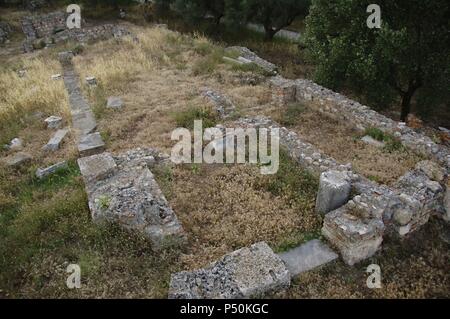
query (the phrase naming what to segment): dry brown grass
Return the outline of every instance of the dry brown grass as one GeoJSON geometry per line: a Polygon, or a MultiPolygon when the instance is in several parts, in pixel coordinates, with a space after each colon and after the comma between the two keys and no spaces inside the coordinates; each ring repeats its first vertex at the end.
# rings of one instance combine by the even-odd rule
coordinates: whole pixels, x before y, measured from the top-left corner
{"type": "Polygon", "coordinates": [[[206,165],[196,166],[186,165],[174,168],[170,202],[189,237],[190,247],[188,253],[182,256],[182,261],[188,269],[192,269],[204,266],[225,254],[239,248],[247,246],[259,241],[265,241],[274,247],[278,246],[287,240],[292,233],[310,233],[317,232],[321,225],[320,218],[314,211],[314,197],[304,199],[305,203],[299,204],[293,203],[287,193],[282,195],[275,195],[260,186],[271,177],[261,176],[258,168],[250,165],[206,165]]]}
{"type": "MultiPolygon", "coordinates": [[[[298,105],[303,108],[294,120],[294,125],[290,128],[299,134],[302,139],[318,147],[321,151],[342,163],[352,163],[354,171],[377,182],[390,185],[414,167],[422,158],[408,150],[395,151],[391,152],[367,144],[360,140],[361,134],[353,128],[316,111],[311,107],[298,105]]],[[[280,112],[284,112],[284,110],[273,110],[266,112],[276,118],[281,119],[280,112]]]]}

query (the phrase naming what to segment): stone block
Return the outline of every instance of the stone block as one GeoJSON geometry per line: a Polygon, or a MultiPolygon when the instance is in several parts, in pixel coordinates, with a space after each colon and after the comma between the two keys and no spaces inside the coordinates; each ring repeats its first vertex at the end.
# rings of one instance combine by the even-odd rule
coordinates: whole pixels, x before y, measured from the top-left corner
{"type": "Polygon", "coordinates": [[[43,121],[47,124],[47,128],[50,129],[57,129],[61,127],[62,121],[62,117],[56,116],[51,116],[47,118],[43,121]]]}
{"type": "Polygon", "coordinates": [[[27,153],[22,152],[18,152],[20,153],[17,153],[11,157],[7,158],[5,162],[7,166],[14,167],[19,167],[23,165],[27,164],[32,161],[32,156],[27,153]]]}
{"type": "Polygon", "coordinates": [[[302,273],[308,271],[337,259],[338,255],[325,244],[319,240],[312,240],[300,246],[290,250],[286,252],[280,253],[279,256],[284,262],[292,277],[302,273]]]}
{"type": "Polygon", "coordinates": [[[371,216],[364,206],[355,206],[350,203],[330,213],[325,216],[322,231],[323,236],[335,247],[338,249],[344,262],[349,265],[353,265],[374,255],[381,245],[383,240],[384,225],[381,219],[371,216]]]}
{"type": "Polygon", "coordinates": [[[124,102],[123,104],[123,100],[119,97],[109,97],[107,100],[107,108],[115,109],[120,110],[118,109],[122,109],[124,102]]]}
{"type": "Polygon", "coordinates": [[[103,153],[101,154],[95,155],[78,159],[78,163],[81,173],[87,184],[91,183],[92,181],[96,181],[104,179],[109,177],[116,172],[117,166],[111,154],[107,153],[103,153]]]}
{"type": "Polygon", "coordinates": [[[36,172],[36,176],[38,179],[42,179],[53,174],[62,169],[64,169],[68,168],[68,165],[66,161],[64,161],[50,166],[46,168],[38,168],[36,172]]]}
{"type": "Polygon", "coordinates": [[[169,299],[223,299],[254,298],[261,297],[269,293],[277,292],[288,288],[290,284],[290,275],[288,270],[283,262],[271,249],[266,243],[260,242],[248,248],[243,248],[226,255],[216,262],[203,269],[190,272],[181,272],[172,275],[169,290],[169,299]]]}
{"type": "Polygon", "coordinates": [[[322,214],[326,214],[342,206],[348,202],[351,190],[351,184],[345,172],[337,171],[328,171],[321,174],[319,188],[317,197],[316,202],[316,211],[322,214]]]}
{"type": "Polygon", "coordinates": [[[381,141],[379,141],[375,139],[370,136],[364,136],[361,140],[367,144],[374,146],[378,148],[381,148],[385,147],[385,143],[381,141]]]}

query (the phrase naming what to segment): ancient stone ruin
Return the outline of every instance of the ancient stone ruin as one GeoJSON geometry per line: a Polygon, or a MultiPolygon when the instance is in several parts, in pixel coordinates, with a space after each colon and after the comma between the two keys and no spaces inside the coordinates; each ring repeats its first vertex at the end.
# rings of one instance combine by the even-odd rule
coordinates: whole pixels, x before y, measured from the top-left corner
{"type": "Polygon", "coordinates": [[[153,150],[139,150],[115,157],[110,154],[106,153],[80,158],[78,164],[84,179],[89,200],[89,207],[94,221],[99,222],[105,221],[117,223],[127,229],[140,232],[152,242],[154,249],[160,249],[177,241],[181,243],[184,239],[184,233],[182,227],[173,211],[166,200],[148,167],[148,166],[166,158],[153,150]]]}
{"type": "Polygon", "coordinates": [[[110,38],[117,38],[131,34],[123,26],[112,24],[106,24],[95,26],[89,26],[84,20],[80,29],[76,28],[68,29],[66,22],[69,14],[62,12],[53,12],[45,15],[35,15],[26,17],[22,22],[22,29],[26,37],[23,46],[25,52],[30,52],[34,50],[53,45],[57,43],[64,42],[69,40],[80,43],[86,43],[93,40],[102,40],[110,38]]]}

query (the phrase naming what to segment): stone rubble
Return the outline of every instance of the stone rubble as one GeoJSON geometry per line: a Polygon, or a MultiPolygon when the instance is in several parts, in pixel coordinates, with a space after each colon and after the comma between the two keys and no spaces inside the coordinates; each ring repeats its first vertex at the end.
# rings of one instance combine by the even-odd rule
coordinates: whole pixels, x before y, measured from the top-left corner
{"type": "Polygon", "coordinates": [[[21,151],[23,148],[23,141],[19,138],[13,138],[10,143],[7,145],[7,149],[14,152],[19,151],[21,151]]]}
{"type": "Polygon", "coordinates": [[[143,161],[135,161],[125,162],[122,155],[116,159],[109,152],[82,158],[77,161],[85,183],[89,201],[89,207],[94,221],[99,222],[107,221],[117,223],[126,229],[140,232],[152,242],[154,249],[162,249],[167,245],[176,242],[184,242],[185,236],[182,227],[155,180],[153,175],[143,161]]]}
{"type": "Polygon", "coordinates": [[[370,136],[364,136],[364,137],[360,139],[367,144],[380,148],[386,147],[384,146],[387,144],[383,143],[385,142],[379,141],[375,139],[370,136]]]}
{"type": "Polygon", "coordinates": [[[85,78],[87,85],[88,85],[92,87],[96,87],[97,85],[97,81],[95,77],[91,76],[87,77],[86,76],[86,80],[85,78]]]}
{"type": "Polygon", "coordinates": [[[43,121],[46,123],[48,129],[58,129],[61,127],[62,123],[62,117],[56,116],[51,116],[47,118],[43,121]]]}
{"type": "Polygon", "coordinates": [[[228,118],[233,115],[233,114],[236,110],[236,106],[232,103],[230,99],[223,95],[208,88],[205,88],[201,90],[201,95],[213,104],[215,109],[218,114],[220,118],[224,119],[228,118]]]}
{"type": "Polygon", "coordinates": [[[169,299],[227,299],[260,298],[266,294],[278,292],[287,289],[290,285],[290,273],[281,259],[271,249],[266,243],[262,242],[243,248],[226,255],[216,262],[204,268],[190,272],[183,271],[172,275],[168,295],[169,299]]]}
{"type": "Polygon", "coordinates": [[[65,161],[63,161],[50,166],[46,168],[38,168],[36,172],[36,177],[39,179],[43,179],[61,170],[69,168],[68,167],[68,163],[65,161]]]}
{"type": "Polygon", "coordinates": [[[44,151],[53,152],[58,150],[65,137],[66,137],[69,132],[69,129],[65,128],[67,129],[60,129],[57,131],[55,133],[46,145],[42,148],[44,151]]]}

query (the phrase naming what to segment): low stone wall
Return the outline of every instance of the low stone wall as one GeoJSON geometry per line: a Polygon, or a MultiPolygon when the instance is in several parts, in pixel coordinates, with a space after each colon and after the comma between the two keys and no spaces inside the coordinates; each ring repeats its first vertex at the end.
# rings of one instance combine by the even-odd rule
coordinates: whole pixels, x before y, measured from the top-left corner
{"type": "Polygon", "coordinates": [[[66,25],[68,14],[64,12],[54,12],[44,15],[29,16],[23,19],[22,24],[22,29],[26,37],[23,46],[25,52],[31,52],[37,47],[63,42],[70,40],[82,43],[85,43],[89,41],[106,39],[114,37],[116,38],[132,34],[122,26],[114,24],[107,24],[96,26],[85,26],[84,22],[81,29],[68,29],[66,25]]]}
{"type": "Polygon", "coordinates": [[[430,138],[422,134],[416,132],[402,123],[394,121],[365,106],[342,95],[332,91],[306,79],[290,80],[278,76],[271,79],[272,94],[273,102],[277,105],[283,105],[297,101],[306,101],[317,108],[321,112],[331,116],[346,123],[351,123],[357,128],[361,130],[371,127],[376,127],[395,136],[406,146],[438,162],[448,170],[450,170],[450,151],[448,147],[434,143],[430,138]]]}
{"type": "Polygon", "coordinates": [[[140,232],[152,242],[154,249],[160,249],[175,242],[184,242],[185,236],[182,227],[155,180],[149,168],[157,162],[165,159],[156,151],[151,149],[145,150],[138,149],[115,157],[108,153],[104,153],[79,159],[78,164],[84,180],[89,201],[89,207],[94,221],[99,222],[109,221],[117,223],[126,229],[140,232]]]}

